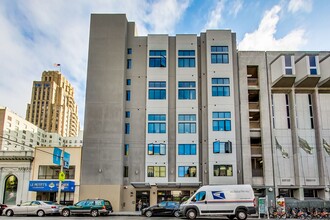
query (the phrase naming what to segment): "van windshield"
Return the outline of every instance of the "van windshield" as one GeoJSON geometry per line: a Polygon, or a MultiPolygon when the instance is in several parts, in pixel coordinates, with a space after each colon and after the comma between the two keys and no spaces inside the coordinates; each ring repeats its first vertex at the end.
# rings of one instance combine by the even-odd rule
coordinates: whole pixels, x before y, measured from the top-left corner
{"type": "Polygon", "coordinates": [[[201,201],[205,200],[206,194],[206,192],[205,191],[201,191],[199,192],[194,196],[196,197],[191,200],[193,201],[201,201]]]}

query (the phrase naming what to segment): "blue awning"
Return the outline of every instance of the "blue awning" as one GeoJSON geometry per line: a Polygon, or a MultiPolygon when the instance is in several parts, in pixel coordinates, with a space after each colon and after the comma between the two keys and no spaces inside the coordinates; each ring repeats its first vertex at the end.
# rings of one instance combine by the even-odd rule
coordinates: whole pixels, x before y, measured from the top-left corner
{"type": "MultiPolygon", "coordinates": [[[[44,192],[57,192],[58,190],[59,181],[57,180],[48,180],[50,181],[42,180],[36,180],[34,181],[29,181],[29,191],[44,192]]],[[[62,187],[61,191],[64,192],[74,192],[75,190],[75,182],[73,181],[63,181],[62,183],[62,187]]]]}

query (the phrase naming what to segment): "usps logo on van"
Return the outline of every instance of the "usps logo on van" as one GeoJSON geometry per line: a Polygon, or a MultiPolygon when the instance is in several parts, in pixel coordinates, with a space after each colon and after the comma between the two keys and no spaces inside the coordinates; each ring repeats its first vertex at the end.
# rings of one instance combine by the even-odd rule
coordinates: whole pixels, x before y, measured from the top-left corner
{"type": "Polygon", "coordinates": [[[218,200],[222,199],[226,199],[225,194],[224,192],[220,191],[212,191],[213,199],[220,199],[218,200]]]}

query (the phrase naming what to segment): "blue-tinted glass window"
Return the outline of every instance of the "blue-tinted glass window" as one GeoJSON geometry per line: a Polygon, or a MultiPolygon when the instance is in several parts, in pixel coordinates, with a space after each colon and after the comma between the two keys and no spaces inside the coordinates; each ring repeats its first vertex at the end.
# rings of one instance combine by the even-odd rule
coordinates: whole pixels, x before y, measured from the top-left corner
{"type": "Polygon", "coordinates": [[[132,67],[132,60],[131,59],[127,59],[127,69],[131,69],[132,67]]]}
{"type": "Polygon", "coordinates": [[[125,144],[124,153],[125,157],[126,156],[128,155],[129,145],[130,144],[125,144]]]}
{"type": "Polygon", "coordinates": [[[230,96],[229,78],[212,78],[212,96],[230,96]]]}
{"type": "Polygon", "coordinates": [[[164,114],[149,114],[148,117],[148,133],[166,133],[166,123],[162,121],[166,121],[166,115],[164,114]],[[151,121],[153,122],[150,122],[151,121]]]}
{"type": "Polygon", "coordinates": [[[226,142],[215,141],[214,143],[213,141],[213,153],[232,153],[232,143],[230,141],[226,142]]]}
{"type": "Polygon", "coordinates": [[[149,87],[152,88],[166,88],[166,81],[150,81],[149,83],[149,87]]]}
{"type": "Polygon", "coordinates": [[[195,56],[195,50],[179,50],[178,52],[178,56],[195,56]]]}
{"type": "Polygon", "coordinates": [[[178,124],[178,133],[182,133],[180,134],[187,133],[196,133],[196,115],[194,114],[179,114],[178,119],[179,123],[178,124]]]}
{"type": "Polygon", "coordinates": [[[130,134],[130,124],[129,123],[125,123],[125,134],[130,134]]]}
{"type": "Polygon", "coordinates": [[[149,67],[166,67],[166,50],[150,50],[149,53],[149,67]]]}
{"type": "Polygon", "coordinates": [[[130,111],[126,111],[125,113],[125,117],[128,118],[130,118],[130,111]]]}
{"type": "Polygon", "coordinates": [[[148,114],[148,121],[166,121],[166,114],[148,114]]]}
{"type": "Polygon", "coordinates": [[[148,99],[166,99],[166,81],[150,81],[149,84],[149,88],[154,88],[148,90],[148,99]],[[155,89],[157,88],[163,88],[161,89],[155,89]]]}
{"type": "Polygon", "coordinates": [[[196,155],[196,144],[179,144],[178,147],[178,154],[181,155],[196,155]]]}
{"type": "Polygon", "coordinates": [[[317,69],[312,69],[311,67],[310,71],[310,75],[317,75],[317,69]]]}
{"type": "Polygon", "coordinates": [[[310,67],[316,67],[316,57],[314,56],[309,56],[309,59],[310,67]]]}
{"type": "Polygon", "coordinates": [[[148,144],[148,155],[166,155],[166,145],[164,144],[148,144]]]}
{"type": "Polygon", "coordinates": [[[178,91],[178,99],[181,100],[195,100],[196,98],[196,91],[195,86],[196,88],[196,82],[190,81],[182,81],[178,83],[179,90],[178,91]]]}
{"type": "Polygon", "coordinates": [[[213,127],[213,131],[231,131],[231,122],[230,117],[231,119],[231,113],[229,112],[213,112],[212,115],[213,121],[212,126],[213,127]],[[214,120],[215,119],[221,119],[219,120],[214,120]]]}
{"type": "Polygon", "coordinates": [[[292,67],[291,56],[292,55],[285,55],[285,67],[292,67]]]}
{"type": "Polygon", "coordinates": [[[181,177],[196,177],[197,170],[196,166],[179,166],[178,169],[178,176],[181,177]]]}
{"type": "Polygon", "coordinates": [[[196,115],[194,114],[179,114],[178,116],[178,120],[181,121],[196,121],[196,115]]]}
{"type": "Polygon", "coordinates": [[[195,58],[178,58],[178,67],[195,67],[195,58]]]}
{"type": "Polygon", "coordinates": [[[127,50],[127,54],[132,54],[132,48],[128,48],[127,50]]]}
{"type": "Polygon", "coordinates": [[[228,46],[211,46],[211,62],[212,64],[223,63],[229,63],[229,57],[228,50],[228,46]]]}
{"type": "Polygon", "coordinates": [[[127,79],[126,81],[126,85],[131,85],[131,79],[127,79]]]}
{"type": "Polygon", "coordinates": [[[131,92],[132,91],[128,90],[126,92],[126,101],[130,101],[131,99],[131,92]]]}

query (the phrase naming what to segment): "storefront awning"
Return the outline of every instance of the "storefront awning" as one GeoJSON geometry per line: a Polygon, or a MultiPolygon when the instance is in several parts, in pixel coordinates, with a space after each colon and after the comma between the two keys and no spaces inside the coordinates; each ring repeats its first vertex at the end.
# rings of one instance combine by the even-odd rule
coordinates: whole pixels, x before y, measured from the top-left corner
{"type": "MultiPolygon", "coordinates": [[[[29,181],[29,191],[42,192],[57,192],[58,190],[59,181],[57,180],[38,180],[34,181],[29,181]]],[[[62,184],[62,189],[61,187],[62,192],[74,192],[75,190],[75,182],[73,181],[63,181],[62,184]]]]}
{"type": "Polygon", "coordinates": [[[174,182],[171,182],[167,183],[156,183],[156,186],[159,188],[177,188],[194,187],[199,187],[201,186],[201,182],[195,183],[184,183],[174,182]]]}
{"type": "Polygon", "coordinates": [[[151,188],[150,183],[144,182],[131,182],[131,185],[135,188],[150,188],[150,186],[151,188]]]}

